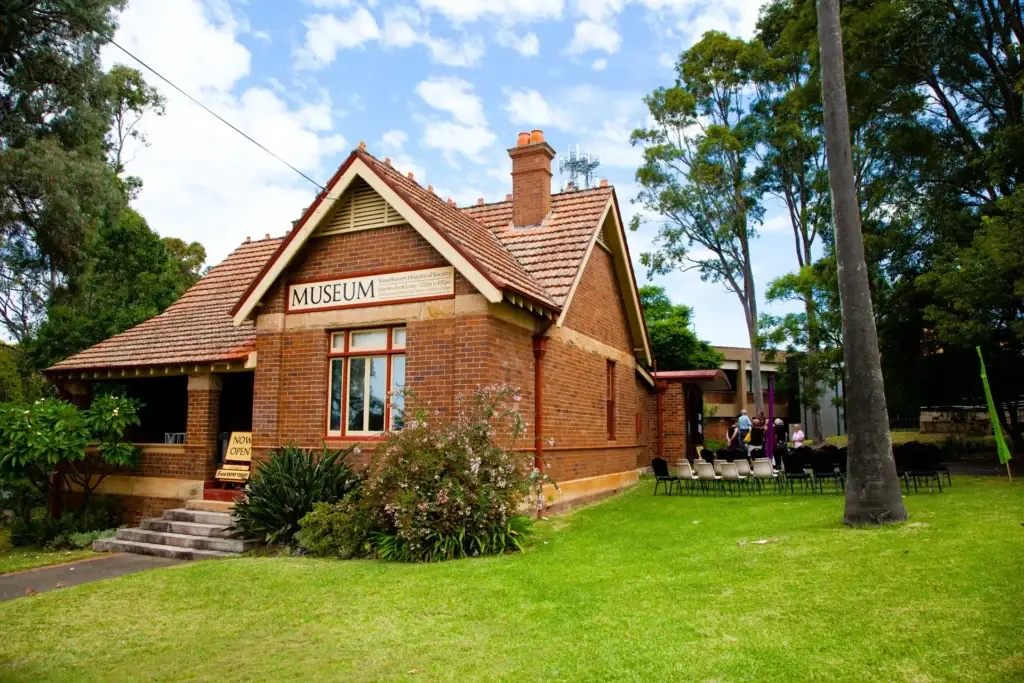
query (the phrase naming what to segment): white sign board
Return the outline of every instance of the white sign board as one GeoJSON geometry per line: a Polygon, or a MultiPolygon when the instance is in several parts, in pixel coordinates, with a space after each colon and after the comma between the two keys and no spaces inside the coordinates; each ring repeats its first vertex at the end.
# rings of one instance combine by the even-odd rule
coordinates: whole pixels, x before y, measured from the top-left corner
{"type": "Polygon", "coordinates": [[[288,295],[288,312],[298,312],[378,305],[399,302],[443,298],[454,295],[454,268],[449,266],[420,270],[373,274],[348,278],[317,281],[290,285],[288,295]]]}

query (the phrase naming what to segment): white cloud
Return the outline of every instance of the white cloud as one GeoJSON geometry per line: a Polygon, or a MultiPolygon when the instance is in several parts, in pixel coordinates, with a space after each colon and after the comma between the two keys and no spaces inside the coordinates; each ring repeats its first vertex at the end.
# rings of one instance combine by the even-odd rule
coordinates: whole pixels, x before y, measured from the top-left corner
{"type": "Polygon", "coordinates": [[[474,125],[470,126],[448,121],[429,121],[425,127],[423,143],[426,147],[440,150],[445,153],[446,158],[453,163],[454,154],[459,153],[478,163],[482,161],[481,153],[496,141],[496,135],[485,125],[474,125]]]}
{"type": "Polygon", "coordinates": [[[607,19],[622,12],[626,0],[576,0],[576,11],[589,19],[596,21],[602,21],[607,19]]]}
{"type": "Polygon", "coordinates": [[[416,92],[432,108],[450,113],[458,123],[473,125],[484,125],[486,121],[484,114],[483,102],[480,97],[474,94],[472,84],[462,79],[446,77],[447,78],[435,78],[419,83],[416,88],[416,92]]]}
{"type": "Polygon", "coordinates": [[[381,151],[380,157],[390,156],[393,167],[403,173],[413,172],[415,181],[423,184],[427,176],[427,170],[405,152],[405,146],[408,141],[408,134],[399,129],[392,129],[387,131],[382,135],[378,145],[381,151]]]}
{"type": "Polygon", "coordinates": [[[317,8],[328,9],[342,9],[349,8],[352,4],[351,0],[303,0],[305,4],[307,4],[317,8]]]}
{"type": "Polygon", "coordinates": [[[524,56],[531,57],[539,54],[539,40],[536,34],[531,32],[520,36],[508,27],[501,27],[495,37],[495,41],[501,46],[510,48],[524,56]]]}
{"type": "Polygon", "coordinates": [[[510,92],[505,108],[508,114],[511,123],[533,126],[552,126],[564,130],[568,130],[573,126],[568,112],[560,108],[552,107],[537,90],[528,89],[510,92]]]}
{"type": "Polygon", "coordinates": [[[524,22],[546,19],[560,19],[564,3],[563,0],[417,0],[422,9],[439,13],[456,23],[470,23],[486,17],[499,18],[509,23],[524,22]]]}
{"type": "Polygon", "coordinates": [[[417,84],[416,91],[429,107],[450,114],[453,120],[447,121],[434,118],[426,121],[423,140],[424,146],[442,151],[449,163],[455,164],[454,156],[457,152],[478,163],[482,161],[481,153],[496,141],[496,136],[488,127],[481,98],[473,93],[473,85],[466,81],[456,78],[434,78],[417,84]]]}
{"type": "Polygon", "coordinates": [[[405,6],[390,9],[384,15],[382,26],[378,25],[372,14],[360,5],[347,19],[340,19],[332,14],[317,14],[304,21],[307,30],[305,44],[296,53],[296,67],[301,68],[321,68],[333,63],[339,50],[359,48],[370,42],[381,41],[386,47],[407,48],[417,45],[423,45],[428,49],[434,62],[450,66],[467,67],[477,65],[484,53],[484,40],[478,36],[466,36],[459,42],[433,36],[426,30],[426,21],[417,9],[405,6]]]}
{"type": "Polygon", "coordinates": [[[611,25],[589,20],[585,20],[576,24],[572,41],[567,50],[571,54],[578,54],[592,50],[599,50],[613,55],[621,46],[621,37],[616,29],[611,25]]]}
{"type": "MultiPolygon", "coordinates": [[[[132,150],[135,157],[127,169],[145,182],[135,206],[159,234],[200,241],[206,247],[210,263],[218,262],[249,235],[259,239],[266,233],[281,236],[315,195],[316,188],[170,88],[160,87],[167,99],[166,116],[143,118],[140,125],[149,139],[150,147],[132,150]]],[[[237,84],[250,76],[250,53],[239,41],[239,24],[218,15],[210,16],[201,0],[182,0],[173,4],[160,0],[134,0],[121,16],[116,39],[199,100],[312,177],[323,181],[347,145],[344,138],[333,127],[334,106],[328,97],[292,104],[269,88],[257,87],[239,90],[237,84]]],[[[127,58],[110,47],[102,53],[105,66],[127,58]]]]}
{"type": "Polygon", "coordinates": [[[410,7],[398,7],[387,12],[384,16],[383,27],[384,25],[383,36],[384,42],[390,46],[403,48],[412,46],[419,42],[421,33],[422,17],[418,11],[410,7]]]}
{"type": "Polygon", "coordinates": [[[397,129],[393,129],[384,133],[381,137],[381,143],[384,149],[398,151],[402,150],[405,144],[408,140],[408,135],[404,131],[397,129]]]}
{"type": "Polygon", "coordinates": [[[368,42],[378,40],[382,34],[372,14],[364,7],[357,7],[353,14],[346,19],[339,19],[332,14],[319,14],[311,16],[303,22],[306,28],[305,45],[296,52],[296,65],[300,68],[321,68],[333,62],[339,49],[350,49],[360,47],[368,42]]]}
{"type": "Polygon", "coordinates": [[[607,68],[608,60],[604,58],[598,58],[591,64],[592,68],[596,71],[603,71],[607,68]]]}
{"type": "Polygon", "coordinates": [[[436,38],[425,34],[422,41],[429,50],[435,62],[449,66],[462,67],[468,67],[476,65],[484,54],[484,40],[478,36],[467,37],[460,45],[443,38],[436,38]]]}

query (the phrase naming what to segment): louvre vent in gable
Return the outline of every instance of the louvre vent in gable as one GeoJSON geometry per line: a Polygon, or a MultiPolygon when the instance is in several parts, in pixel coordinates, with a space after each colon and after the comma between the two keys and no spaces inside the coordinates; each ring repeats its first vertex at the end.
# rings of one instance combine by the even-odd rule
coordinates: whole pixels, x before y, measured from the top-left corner
{"type": "Polygon", "coordinates": [[[610,244],[608,239],[607,232],[609,229],[609,223],[606,221],[601,227],[598,232],[596,242],[607,251],[611,252],[610,244]]]}
{"type": "Polygon", "coordinates": [[[324,236],[401,224],[407,222],[390,204],[361,178],[356,178],[337,201],[338,205],[328,218],[317,230],[314,236],[324,236]]]}

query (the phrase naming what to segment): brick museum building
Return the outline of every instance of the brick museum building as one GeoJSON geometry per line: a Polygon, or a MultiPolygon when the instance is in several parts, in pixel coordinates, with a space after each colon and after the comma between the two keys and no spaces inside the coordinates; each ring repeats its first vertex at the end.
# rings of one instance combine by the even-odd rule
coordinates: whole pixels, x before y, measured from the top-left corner
{"type": "Polygon", "coordinates": [[[128,521],[154,516],[187,500],[217,495],[215,475],[224,458],[229,433],[250,433],[254,457],[287,443],[312,448],[360,445],[364,462],[383,432],[401,426],[403,398],[391,398],[403,386],[443,415],[452,413],[459,397],[496,382],[518,385],[529,430],[523,446],[544,459],[561,487],[560,502],[588,500],[630,485],[659,449],[668,460],[678,459],[700,435],[700,384],[725,381],[722,372],[667,373],[657,380],[615,190],[603,182],[597,188],[551,193],[553,149],[536,130],[521,134],[509,153],[512,160],[511,193],[501,202],[460,208],[368,152],[363,145],[353,151],[284,237],[247,240],[163,313],[51,367],[47,376],[73,402],[86,403],[99,384],[111,384],[142,401],[141,424],[130,437],[142,450],[138,468],[107,477],[98,491],[122,495],[128,521]]]}

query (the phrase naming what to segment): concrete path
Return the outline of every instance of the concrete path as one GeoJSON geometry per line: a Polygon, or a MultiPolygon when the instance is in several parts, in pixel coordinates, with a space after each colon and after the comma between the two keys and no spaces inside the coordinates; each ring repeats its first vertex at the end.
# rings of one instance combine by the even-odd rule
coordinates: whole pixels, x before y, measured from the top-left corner
{"type": "Polygon", "coordinates": [[[114,553],[101,557],[87,559],[55,566],[38,568],[0,576],[0,602],[37,593],[116,577],[151,569],[181,564],[180,560],[126,553],[114,553]]]}

